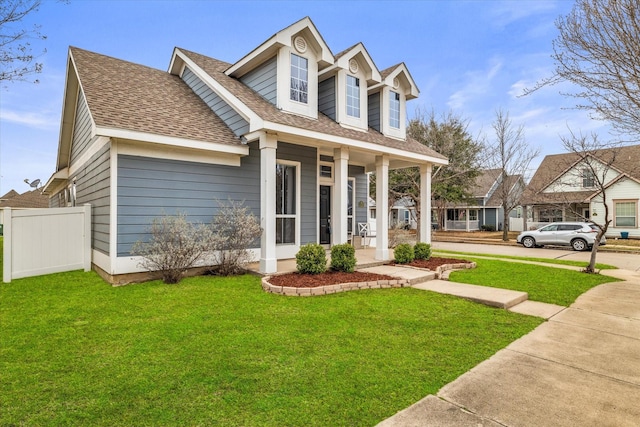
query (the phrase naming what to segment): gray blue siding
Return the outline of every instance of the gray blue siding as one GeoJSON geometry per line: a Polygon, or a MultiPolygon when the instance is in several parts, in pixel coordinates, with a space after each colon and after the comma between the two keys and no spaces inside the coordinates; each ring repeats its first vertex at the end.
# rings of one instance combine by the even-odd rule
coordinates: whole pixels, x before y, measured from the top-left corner
{"type": "Polygon", "coordinates": [[[260,215],[259,151],[254,144],[250,144],[250,155],[242,158],[240,167],[122,155],[118,157],[118,228],[117,250],[118,256],[129,256],[133,242],[148,239],[147,229],[154,218],[166,214],[185,213],[191,221],[209,223],[217,210],[217,201],[237,200],[245,203],[256,216],[260,215]]]}
{"type": "Polygon", "coordinates": [[[275,57],[267,61],[259,67],[244,75],[240,80],[246,85],[251,88],[272,104],[277,106],[277,58],[275,57]]]}
{"type": "Polygon", "coordinates": [[[91,118],[85,98],[81,89],[78,96],[72,141],[71,156],[71,165],[86,151],[89,146],[91,135],[91,118]]]}
{"type": "Polygon", "coordinates": [[[192,72],[189,68],[185,68],[182,78],[189,87],[211,108],[214,113],[220,117],[229,128],[233,131],[236,136],[241,136],[249,131],[249,123],[229,105],[225,102],[192,72]]]}
{"type": "Polygon", "coordinates": [[[315,148],[301,146],[280,142],[276,151],[277,159],[301,162],[300,173],[301,181],[300,194],[301,198],[300,203],[301,208],[300,217],[300,233],[301,245],[312,242],[317,242],[317,234],[318,224],[316,204],[316,195],[318,190],[317,177],[317,152],[315,148]]]}
{"type": "Polygon", "coordinates": [[[358,166],[350,165],[348,169],[348,176],[356,179],[355,186],[355,207],[356,223],[354,231],[357,234],[357,223],[367,223],[367,206],[368,202],[367,185],[367,176],[364,167],[358,166]]]}
{"type": "Polygon", "coordinates": [[[101,150],[92,156],[88,162],[82,166],[74,176],[69,178],[71,183],[75,177],[76,183],[76,205],[79,206],[88,203],[92,205],[92,248],[109,255],[110,217],[110,144],[106,144],[101,150]]]}
{"type": "Polygon", "coordinates": [[[380,93],[378,92],[372,94],[368,96],[368,126],[380,132],[381,131],[380,120],[380,93]]]}
{"type": "Polygon", "coordinates": [[[318,84],[318,110],[326,115],[335,121],[336,119],[336,98],[335,81],[335,77],[331,77],[323,81],[318,84]]]}

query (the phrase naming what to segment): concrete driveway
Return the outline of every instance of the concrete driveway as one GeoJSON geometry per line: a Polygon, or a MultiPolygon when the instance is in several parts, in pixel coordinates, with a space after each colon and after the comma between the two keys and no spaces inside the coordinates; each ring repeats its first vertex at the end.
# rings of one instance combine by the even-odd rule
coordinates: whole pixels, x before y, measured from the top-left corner
{"type": "MultiPolygon", "coordinates": [[[[574,304],[554,316],[530,333],[511,344],[440,390],[436,395],[430,395],[379,424],[380,427],[455,426],[635,426],[640,426],[640,255],[601,253],[597,261],[618,266],[625,269],[606,272],[625,281],[604,284],[590,290],[579,297],[574,304]]],[[[490,254],[501,254],[586,260],[589,254],[560,250],[436,242],[433,248],[490,254]]]]}
{"type": "MultiPolygon", "coordinates": [[[[468,243],[433,242],[432,247],[435,249],[480,253],[485,254],[495,254],[558,259],[562,259],[584,261],[589,262],[591,252],[579,252],[563,249],[539,248],[532,248],[528,249],[519,245],[514,246],[468,243]]],[[[597,262],[612,265],[622,269],[640,272],[640,255],[636,254],[605,252],[604,251],[597,254],[597,262]]]]}

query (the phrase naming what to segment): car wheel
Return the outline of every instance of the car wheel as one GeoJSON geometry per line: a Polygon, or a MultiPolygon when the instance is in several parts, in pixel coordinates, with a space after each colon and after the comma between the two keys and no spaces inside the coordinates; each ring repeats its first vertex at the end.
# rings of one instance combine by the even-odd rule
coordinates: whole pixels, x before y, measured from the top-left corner
{"type": "Polygon", "coordinates": [[[574,239],[571,243],[572,248],[576,251],[582,251],[587,250],[588,246],[585,240],[581,239],[574,239]]]}
{"type": "Polygon", "coordinates": [[[527,248],[531,248],[535,247],[535,240],[533,237],[527,236],[522,239],[522,245],[527,248]]]}

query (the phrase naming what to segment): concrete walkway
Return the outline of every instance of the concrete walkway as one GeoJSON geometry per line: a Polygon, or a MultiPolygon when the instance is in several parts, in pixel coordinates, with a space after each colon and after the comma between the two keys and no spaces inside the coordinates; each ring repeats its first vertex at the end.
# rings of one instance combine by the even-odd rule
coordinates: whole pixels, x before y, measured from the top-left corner
{"type": "Polygon", "coordinates": [[[581,296],[568,308],[550,317],[548,321],[441,389],[436,396],[429,396],[379,424],[380,427],[435,426],[640,426],[640,273],[618,269],[606,273],[627,281],[603,284],[590,290],[581,296]]]}

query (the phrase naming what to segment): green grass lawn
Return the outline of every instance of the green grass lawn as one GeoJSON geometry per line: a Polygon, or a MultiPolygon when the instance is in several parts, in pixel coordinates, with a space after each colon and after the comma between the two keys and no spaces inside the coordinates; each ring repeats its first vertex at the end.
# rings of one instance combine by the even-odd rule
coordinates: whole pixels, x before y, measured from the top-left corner
{"type": "Polygon", "coordinates": [[[465,259],[474,260],[477,264],[477,268],[473,269],[452,272],[449,277],[451,281],[463,283],[481,285],[527,292],[530,300],[567,306],[573,303],[578,296],[595,286],[605,283],[620,280],[608,276],[597,274],[590,274],[564,269],[543,266],[477,258],[469,256],[464,256],[465,259]]]}
{"type": "Polygon", "coordinates": [[[542,320],[411,288],[358,291],[313,298],[285,297],[264,293],[256,276],[226,278],[200,277],[186,279],[176,286],[155,282],[114,288],[104,283],[95,273],[71,272],[17,280],[0,286],[0,425],[165,426],[177,425],[274,426],[372,426],[438,389],[540,324],[542,320]]]}

